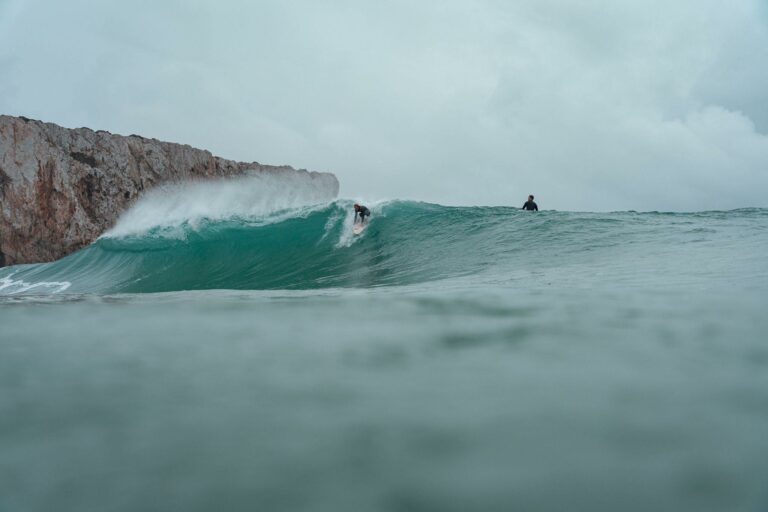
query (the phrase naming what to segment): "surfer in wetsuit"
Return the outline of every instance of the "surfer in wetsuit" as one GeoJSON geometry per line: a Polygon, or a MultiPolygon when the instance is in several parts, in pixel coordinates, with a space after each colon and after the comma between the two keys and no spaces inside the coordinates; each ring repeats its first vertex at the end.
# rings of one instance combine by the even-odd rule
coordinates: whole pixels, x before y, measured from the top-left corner
{"type": "Polygon", "coordinates": [[[365,224],[365,217],[370,216],[370,210],[366,207],[356,203],[354,205],[355,216],[354,219],[354,223],[357,223],[358,215],[360,218],[360,224],[365,224]]]}
{"type": "Polygon", "coordinates": [[[538,211],[538,207],[536,203],[534,202],[534,198],[533,194],[528,196],[528,201],[524,204],[522,208],[523,210],[532,211],[538,211]]]}

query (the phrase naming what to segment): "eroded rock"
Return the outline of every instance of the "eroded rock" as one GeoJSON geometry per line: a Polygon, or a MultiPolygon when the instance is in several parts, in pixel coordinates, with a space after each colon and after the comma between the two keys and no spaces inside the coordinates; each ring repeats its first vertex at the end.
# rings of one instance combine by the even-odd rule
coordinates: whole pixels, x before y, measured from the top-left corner
{"type": "Polygon", "coordinates": [[[288,167],[237,162],[213,156],[210,152],[179,144],[163,142],[138,136],[123,136],[85,128],[71,129],[22,117],[0,116],[0,266],[24,263],[51,261],[64,256],[88,244],[113,225],[120,214],[136,201],[143,192],[163,183],[202,178],[216,178],[254,172],[298,174],[309,180],[325,180],[338,193],[338,182],[333,174],[309,172],[288,167]]]}

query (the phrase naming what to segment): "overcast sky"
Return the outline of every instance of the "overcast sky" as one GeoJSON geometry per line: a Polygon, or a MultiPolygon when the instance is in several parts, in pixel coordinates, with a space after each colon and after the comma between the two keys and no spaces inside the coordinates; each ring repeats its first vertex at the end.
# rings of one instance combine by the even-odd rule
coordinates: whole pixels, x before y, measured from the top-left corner
{"type": "Polygon", "coordinates": [[[761,0],[472,0],[461,1],[349,0],[141,0],[123,1],[0,0],[0,113],[25,116],[73,127],[85,126],[191,144],[228,158],[335,172],[341,181],[341,196],[370,199],[409,198],[452,204],[520,204],[533,192],[542,208],[582,210],[692,210],[768,206],[768,2],[761,0]]]}

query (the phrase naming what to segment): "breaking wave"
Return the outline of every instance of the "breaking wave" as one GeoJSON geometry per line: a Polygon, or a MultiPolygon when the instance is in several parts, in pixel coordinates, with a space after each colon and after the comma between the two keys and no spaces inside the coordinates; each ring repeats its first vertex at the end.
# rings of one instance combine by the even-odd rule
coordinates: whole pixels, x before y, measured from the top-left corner
{"type": "MultiPolygon", "coordinates": [[[[197,184],[151,193],[123,216],[113,229],[84,249],[52,263],[21,265],[0,269],[0,295],[67,293],[136,293],[212,289],[305,289],[402,285],[469,276],[498,281],[559,267],[563,280],[580,265],[589,265],[590,272],[604,273],[607,261],[620,278],[628,254],[638,255],[633,275],[642,277],[643,254],[669,250],[670,244],[690,244],[717,235],[717,223],[736,219],[765,227],[768,210],[757,209],[683,214],[620,212],[615,213],[527,212],[505,207],[453,207],[399,200],[370,204],[373,213],[367,229],[359,237],[352,234],[353,215],[350,200],[329,200],[327,191],[297,188],[291,194],[256,193],[236,181],[215,184],[197,184]]],[[[260,182],[260,189],[269,191],[273,183],[260,182]]]]}

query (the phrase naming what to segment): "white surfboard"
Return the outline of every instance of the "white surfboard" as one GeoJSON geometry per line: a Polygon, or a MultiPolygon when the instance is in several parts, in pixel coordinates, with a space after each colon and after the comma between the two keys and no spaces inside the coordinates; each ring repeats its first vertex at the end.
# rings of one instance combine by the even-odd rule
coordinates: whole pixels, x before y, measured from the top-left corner
{"type": "Polygon", "coordinates": [[[366,229],[367,225],[368,224],[355,224],[352,231],[354,236],[355,235],[360,235],[366,229]]]}

